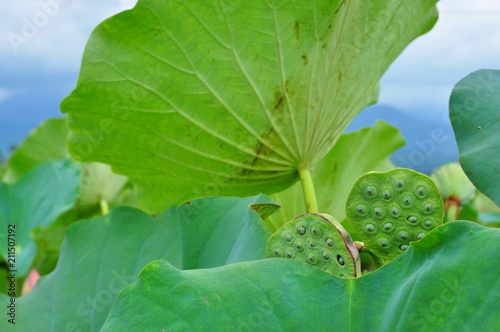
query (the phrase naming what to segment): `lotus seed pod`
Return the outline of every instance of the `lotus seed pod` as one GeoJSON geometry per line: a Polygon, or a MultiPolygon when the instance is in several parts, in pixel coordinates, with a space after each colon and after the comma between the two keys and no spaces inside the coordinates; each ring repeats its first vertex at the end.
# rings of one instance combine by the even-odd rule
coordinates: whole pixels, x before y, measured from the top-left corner
{"type": "MultiPolygon", "coordinates": [[[[296,260],[308,264],[332,274],[345,278],[353,278],[361,275],[361,266],[359,252],[355,244],[350,236],[344,228],[331,216],[324,214],[306,214],[295,218],[281,227],[276,233],[272,235],[267,244],[267,257],[283,258],[296,260]]],[[[363,193],[367,198],[366,193],[363,193]]]]}
{"type": "Polygon", "coordinates": [[[425,175],[408,169],[399,168],[384,172],[371,172],[364,175],[356,181],[348,197],[346,205],[346,215],[366,245],[366,249],[386,261],[392,260],[408,248],[410,242],[418,240],[443,223],[443,204],[442,199],[433,181],[425,175]]]}

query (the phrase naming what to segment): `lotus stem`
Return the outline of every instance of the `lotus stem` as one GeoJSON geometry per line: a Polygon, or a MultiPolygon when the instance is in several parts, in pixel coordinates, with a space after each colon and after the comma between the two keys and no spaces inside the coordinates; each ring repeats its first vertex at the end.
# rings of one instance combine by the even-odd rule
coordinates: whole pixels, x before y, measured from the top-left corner
{"type": "Polygon", "coordinates": [[[107,201],[104,198],[100,200],[100,204],[101,212],[103,216],[109,213],[109,206],[107,201]]]}
{"type": "Polygon", "coordinates": [[[317,201],[313,182],[310,171],[307,167],[305,168],[300,168],[300,166],[298,170],[303,190],[306,208],[306,213],[318,213],[318,208],[317,201]]]}

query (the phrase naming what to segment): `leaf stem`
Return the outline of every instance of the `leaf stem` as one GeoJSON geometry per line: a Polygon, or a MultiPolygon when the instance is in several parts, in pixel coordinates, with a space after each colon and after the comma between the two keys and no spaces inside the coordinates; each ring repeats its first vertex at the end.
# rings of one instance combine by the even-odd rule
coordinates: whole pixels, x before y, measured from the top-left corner
{"type": "Polygon", "coordinates": [[[457,217],[459,211],[457,206],[453,205],[449,207],[446,216],[446,222],[456,221],[457,217]]]}
{"type": "Polygon", "coordinates": [[[306,207],[306,212],[311,213],[318,212],[317,200],[314,188],[314,184],[311,175],[310,171],[307,167],[302,169],[300,166],[298,170],[303,190],[306,207]]]}
{"type": "Polygon", "coordinates": [[[105,215],[109,212],[109,206],[107,201],[104,198],[100,200],[100,206],[103,217],[105,215]]]}

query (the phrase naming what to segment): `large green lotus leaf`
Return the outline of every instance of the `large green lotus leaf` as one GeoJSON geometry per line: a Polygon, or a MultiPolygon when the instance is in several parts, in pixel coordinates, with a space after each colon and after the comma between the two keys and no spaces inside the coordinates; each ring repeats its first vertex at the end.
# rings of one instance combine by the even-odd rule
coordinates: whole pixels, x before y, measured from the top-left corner
{"type": "Polygon", "coordinates": [[[313,166],[329,152],[345,128],[358,112],[377,99],[379,79],[390,64],[411,41],[431,28],[437,19],[436,0],[405,1],[401,0],[373,1],[326,1],[256,0],[250,1],[140,0],[134,9],[119,14],[105,21],[94,31],[87,44],[77,87],[62,104],[62,111],[69,114],[69,148],[73,156],[79,160],[104,162],[112,165],[115,172],[127,175],[136,184],[143,206],[153,212],[178,202],[201,196],[270,194],[291,186],[298,178],[297,170],[313,166]]]}
{"type": "Polygon", "coordinates": [[[37,252],[37,247],[30,233],[36,228],[44,228],[50,226],[60,215],[74,207],[78,194],[78,186],[80,179],[79,169],[70,161],[44,163],[26,174],[15,183],[11,185],[0,183],[0,227],[1,258],[7,262],[7,236],[8,225],[15,225],[15,237],[16,259],[15,268],[19,277],[26,276],[37,252]]]}
{"type": "Polygon", "coordinates": [[[341,279],[302,263],[285,259],[272,259],[234,264],[214,269],[183,271],[178,270],[165,261],[153,261],[141,273],[138,280],[119,294],[102,331],[142,330],[193,331],[249,331],[253,330],[286,331],[302,330],[313,331],[389,331],[493,331],[498,329],[500,304],[499,300],[500,284],[498,277],[500,270],[500,230],[488,228],[469,222],[453,222],[440,227],[419,242],[411,245],[408,251],[381,269],[356,279],[341,279]]]}
{"type": "MultiPolygon", "coordinates": [[[[342,135],[332,150],[315,167],[312,172],[312,176],[315,186],[319,211],[324,211],[342,221],[345,217],[345,206],[348,195],[354,183],[360,176],[369,171],[383,171],[392,168],[389,157],[393,152],[404,145],[404,140],[398,129],[382,121],[377,121],[372,128],[364,128],[352,133],[342,135]]],[[[275,201],[282,203],[282,208],[265,221],[272,232],[296,216],[305,213],[305,207],[304,196],[299,182],[289,189],[271,196],[275,201]]]]}
{"type": "Polygon", "coordinates": [[[17,149],[13,152],[8,161],[7,168],[2,179],[5,183],[13,183],[23,175],[37,166],[45,162],[52,161],[57,161],[70,157],[65,144],[68,132],[67,118],[53,118],[45,121],[32,131],[17,149]]]}
{"type": "Polygon", "coordinates": [[[459,150],[459,159],[463,169],[473,184],[500,207],[500,70],[479,70],[467,76],[456,84],[450,98],[450,118],[455,134],[459,150]]]}
{"type": "MultiPolygon", "coordinates": [[[[15,331],[99,331],[116,296],[122,288],[133,282],[146,264],[157,259],[166,259],[178,268],[192,268],[213,267],[228,263],[265,258],[265,249],[269,234],[262,221],[257,211],[277,205],[264,196],[246,198],[214,198],[197,200],[181,206],[171,208],[154,218],[138,210],[127,207],[114,208],[107,216],[76,223],[68,227],[57,266],[53,272],[41,278],[32,292],[16,301],[18,313],[15,331]]],[[[0,295],[0,303],[4,309],[9,300],[5,295],[0,295]]],[[[0,330],[7,331],[7,322],[4,318],[0,322],[0,330]]]]}

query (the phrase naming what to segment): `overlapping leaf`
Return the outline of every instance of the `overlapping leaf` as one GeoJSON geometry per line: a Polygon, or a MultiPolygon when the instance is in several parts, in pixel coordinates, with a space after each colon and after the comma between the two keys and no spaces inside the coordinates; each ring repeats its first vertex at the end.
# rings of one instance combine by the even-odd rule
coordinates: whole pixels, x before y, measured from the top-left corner
{"type": "Polygon", "coordinates": [[[0,241],[2,249],[0,254],[3,260],[7,261],[7,243],[14,241],[16,250],[16,262],[15,267],[18,277],[26,276],[37,252],[37,247],[30,233],[36,228],[45,228],[55,221],[57,217],[74,207],[78,194],[78,186],[80,179],[79,169],[70,161],[44,163],[31,171],[10,186],[0,182],[0,241]],[[10,241],[7,241],[8,235],[8,225],[15,225],[15,234],[10,241]]]}
{"type": "MultiPolygon", "coordinates": [[[[166,259],[176,267],[188,269],[215,267],[225,264],[265,258],[265,248],[269,234],[260,217],[268,217],[266,211],[276,209],[277,205],[264,196],[246,198],[216,198],[197,200],[178,207],[173,207],[163,213],[156,219],[138,210],[124,207],[114,209],[107,215],[101,218],[75,223],[68,228],[57,267],[52,273],[42,278],[32,292],[16,301],[18,316],[14,331],[62,331],[66,330],[99,331],[116,296],[122,288],[134,281],[141,270],[146,264],[156,259],[166,259]]],[[[0,330],[9,332],[6,319],[1,319],[0,330]]],[[[0,302],[4,308],[9,300],[5,295],[0,295],[0,302]]]]}
{"type": "Polygon", "coordinates": [[[22,143],[12,154],[9,158],[5,173],[2,179],[5,183],[12,183],[29,171],[41,164],[50,161],[58,161],[64,159],[69,158],[69,154],[66,148],[66,138],[68,133],[67,118],[56,118],[47,120],[42,123],[29,134],[29,135],[22,143]]]}
{"type": "Polygon", "coordinates": [[[459,159],[463,169],[473,184],[500,207],[500,92],[500,70],[479,70],[467,76],[457,83],[450,98],[450,116],[459,149],[459,159]]]}
{"type": "Polygon", "coordinates": [[[473,330],[492,331],[498,328],[500,304],[498,300],[500,259],[497,253],[500,248],[500,230],[488,228],[468,222],[453,222],[436,229],[421,241],[411,245],[409,250],[381,269],[356,279],[342,279],[301,263],[283,259],[272,259],[234,264],[207,270],[179,271],[165,261],[154,261],[141,272],[138,281],[127,288],[118,296],[102,331],[139,330],[157,330],[236,331],[257,330],[290,331],[298,330],[327,331],[334,329],[340,331],[442,331],[473,330]]]}
{"type": "Polygon", "coordinates": [[[63,112],[69,113],[71,132],[69,144],[72,155],[81,160],[110,163],[118,173],[128,175],[136,185],[143,204],[149,211],[157,211],[174,203],[201,196],[226,195],[245,195],[276,192],[292,185],[297,178],[297,169],[312,167],[328,153],[350,121],[367,105],[375,101],[378,93],[378,80],[390,64],[409,42],[432,27],[436,19],[435,0],[421,0],[410,3],[400,0],[378,1],[292,1],[288,0],[218,1],[164,1],[140,0],[134,9],[120,14],[102,23],[93,33],[86,47],[78,86],[62,104],[63,112]]]}

